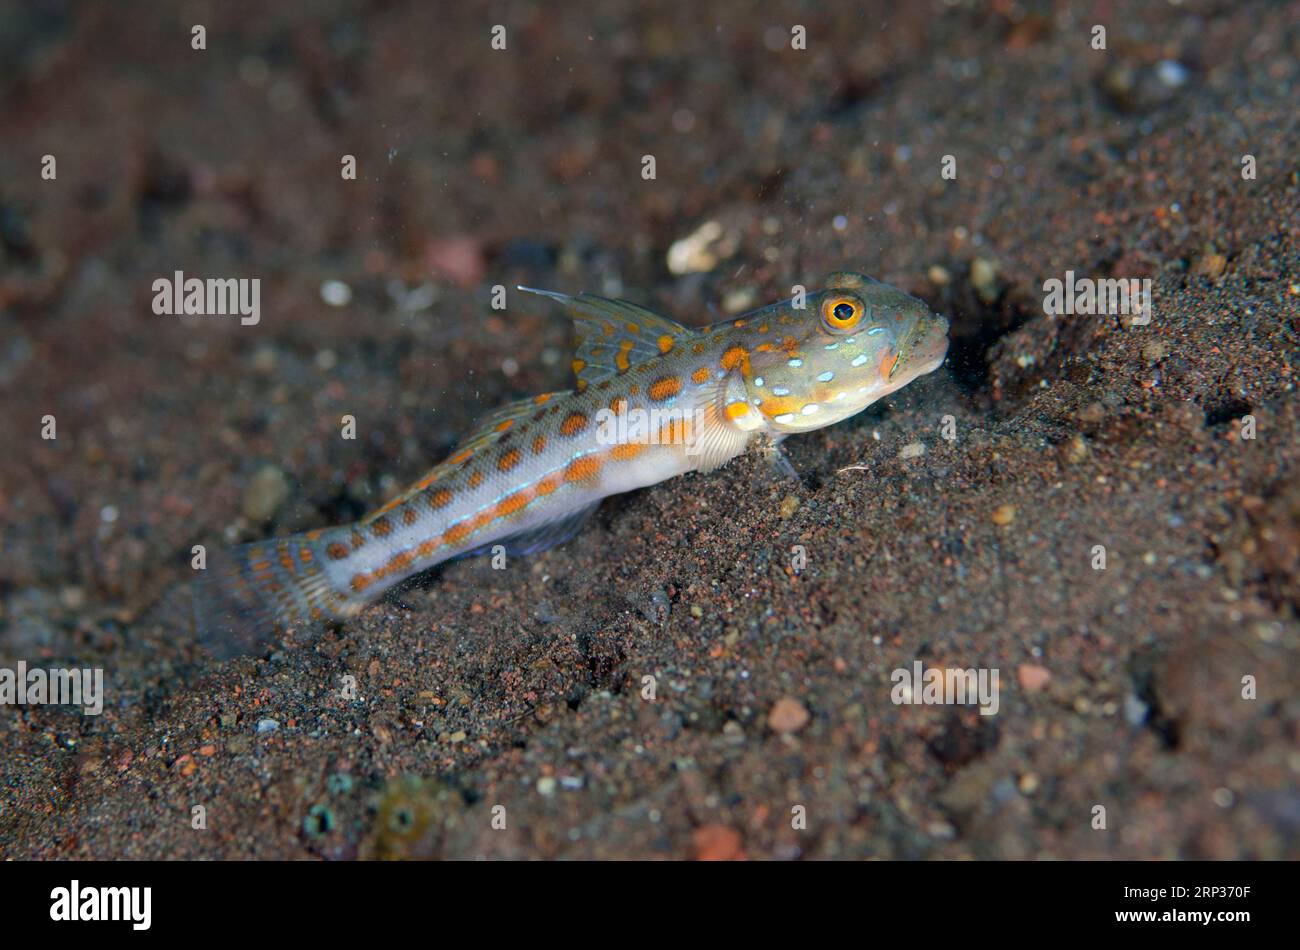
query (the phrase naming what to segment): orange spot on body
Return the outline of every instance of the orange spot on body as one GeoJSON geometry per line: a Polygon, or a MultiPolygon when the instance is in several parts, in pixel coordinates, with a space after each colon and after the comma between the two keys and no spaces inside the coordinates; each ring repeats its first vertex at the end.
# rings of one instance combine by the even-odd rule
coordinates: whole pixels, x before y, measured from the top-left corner
{"type": "Polygon", "coordinates": [[[467,521],[462,521],[447,530],[444,535],[446,543],[454,545],[465,539],[475,528],[467,521]]]}
{"type": "Polygon", "coordinates": [[[758,409],[765,415],[772,417],[785,413],[798,411],[799,407],[795,400],[788,397],[770,397],[763,400],[758,409]]]}
{"type": "Polygon", "coordinates": [[[516,449],[511,449],[501,456],[497,464],[499,470],[503,472],[507,472],[514,468],[520,460],[522,454],[516,449]]]}
{"type": "Polygon", "coordinates": [[[681,378],[677,376],[664,376],[654,381],[647,390],[651,399],[655,401],[663,401],[673,397],[680,393],[682,386],[681,378]]]}
{"type": "Polygon", "coordinates": [[[708,367],[703,366],[693,372],[691,378],[696,384],[704,384],[710,379],[711,373],[708,367]]]}
{"type": "Polygon", "coordinates": [[[510,495],[503,499],[496,507],[497,517],[503,517],[518,512],[531,503],[534,497],[533,492],[525,490],[510,495]]]}
{"type": "Polygon", "coordinates": [[[414,555],[408,551],[399,554],[392,558],[382,569],[382,574],[391,574],[400,573],[414,561],[414,555]]]}
{"type": "Polygon", "coordinates": [[[545,449],[548,442],[544,434],[538,434],[534,439],[532,443],[532,451],[536,454],[541,454],[545,449]]]}
{"type": "Polygon", "coordinates": [[[588,418],[584,413],[576,411],[569,414],[560,425],[560,432],[567,437],[575,436],[584,430],[588,423],[588,418]]]}
{"type": "Polygon", "coordinates": [[[360,550],[365,544],[365,539],[363,535],[354,530],[350,537],[351,548],[354,551],[360,550]]]}
{"type": "Polygon", "coordinates": [[[270,561],[262,560],[250,564],[249,566],[252,571],[259,574],[269,571],[272,565],[271,565],[270,561]]]}
{"type": "Polygon", "coordinates": [[[533,399],[534,404],[539,405],[545,404],[547,402],[551,399],[552,395],[551,393],[544,393],[537,396],[533,399]]]}
{"type": "Polygon", "coordinates": [[[311,564],[314,559],[311,549],[307,547],[302,547],[299,551],[299,560],[304,564],[311,564]]]}
{"type": "Polygon", "coordinates": [[[538,482],[535,489],[537,494],[540,496],[548,495],[554,492],[559,486],[559,479],[554,476],[550,476],[538,482]]]}
{"type": "Polygon", "coordinates": [[[374,521],[371,525],[371,531],[374,536],[380,538],[387,537],[391,531],[391,524],[384,516],[374,521]]]}
{"type": "Polygon", "coordinates": [[[609,402],[609,409],[616,414],[622,414],[627,410],[628,404],[628,400],[622,396],[616,396],[609,402]]]}
{"type": "Polygon", "coordinates": [[[481,471],[475,471],[469,476],[468,483],[470,488],[473,489],[478,488],[482,482],[484,477],[481,471]]]}
{"type": "Polygon", "coordinates": [[[455,455],[448,460],[449,464],[460,464],[468,460],[473,454],[472,450],[467,449],[455,455]]]}
{"type": "Polygon", "coordinates": [[[327,546],[326,552],[329,557],[334,560],[341,560],[346,558],[349,553],[348,547],[340,542],[334,542],[327,546]]]}
{"type": "Polygon", "coordinates": [[[602,463],[599,459],[591,456],[587,456],[575,460],[566,467],[564,475],[566,481],[577,482],[588,480],[596,477],[599,473],[602,463]]]}
{"type": "Polygon", "coordinates": [[[646,450],[646,445],[641,442],[626,442],[615,445],[610,451],[611,458],[616,461],[626,461],[634,459],[641,455],[646,450]]]}
{"type": "Polygon", "coordinates": [[[359,593],[364,591],[371,583],[371,579],[366,573],[358,573],[353,575],[350,581],[350,586],[353,591],[359,593]]]}
{"type": "Polygon", "coordinates": [[[500,432],[504,432],[510,429],[514,424],[514,419],[507,419],[497,424],[494,431],[500,432]]]}
{"type": "Polygon", "coordinates": [[[660,336],[657,341],[658,346],[661,354],[667,354],[674,348],[675,342],[672,336],[666,334],[660,336]]]}
{"type": "Polygon", "coordinates": [[[730,420],[735,420],[748,414],[749,410],[748,404],[741,402],[734,402],[729,404],[725,408],[725,414],[730,420]]]}
{"type": "Polygon", "coordinates": [[[413,525],[417,521],[418,515],[416,511],[413,507],[406,507],[403,511],[402,517],[404,525],[409,526],[413,525]]]}

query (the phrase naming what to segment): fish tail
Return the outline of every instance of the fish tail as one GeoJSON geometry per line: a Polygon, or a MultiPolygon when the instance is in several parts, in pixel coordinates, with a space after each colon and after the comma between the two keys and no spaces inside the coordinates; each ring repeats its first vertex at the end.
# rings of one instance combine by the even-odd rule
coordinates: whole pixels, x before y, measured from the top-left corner
{"type": "Polygon", "coordinates": [[[316,628],[326,621],[353,616],[364,606],[351,600],[332,583],[326,569],[332,546],[345,543],[351,532],[351,526],[341,527],[255,542],[212,553],[194,588],[195,623],[200,643],[214,655],[225,657],[258,650],[273,640],[276,627],[316,628]]]}

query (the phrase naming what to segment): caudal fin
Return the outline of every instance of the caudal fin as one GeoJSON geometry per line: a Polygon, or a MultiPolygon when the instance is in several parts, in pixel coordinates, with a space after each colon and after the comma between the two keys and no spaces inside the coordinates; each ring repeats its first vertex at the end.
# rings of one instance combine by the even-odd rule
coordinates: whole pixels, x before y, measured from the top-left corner
{"type": "Polygon", "coordinates": [[[350,534],[348,526],[329,530],[264,540],[213,553],[194,584],[195,619],[199,642],[212,654],[221,658],[258,651],[274,640],[276,627],[305,629],[320,626],[324,621],[352,616],[361,608],[332,586],[324,569],[330,545],[343,542],[350,534]]]}

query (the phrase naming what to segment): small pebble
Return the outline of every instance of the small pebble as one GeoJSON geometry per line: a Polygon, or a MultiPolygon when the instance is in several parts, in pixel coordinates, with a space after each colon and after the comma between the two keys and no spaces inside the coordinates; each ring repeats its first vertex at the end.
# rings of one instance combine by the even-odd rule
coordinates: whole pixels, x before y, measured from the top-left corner
{"type": "Polygon", "coordinates": [[[791,697],[783,697],[774,704],[768,715],[768,725],[776,732],[780,734],[791,734],[798,731],[808,724],[810,715],[806,708],[797,700],[791,697]]]}
{"type": "Polygon", "coordinates": [[[705,825],[694,830],[692,837],[696,859],[703,861],[716,861],[735,860],[743,857],[742,842],[741,836],[735,829],[722,825],[705,825]]]}
{"type": "Polygon", "coordinates": [[[787,495],[780,504],[779,513],[782,519],[788,519],[794,515],[800,506],[800,499],[794,495],[787,495]]]}
{"type": "Polygon", "coordinates": [[[902,446],[899,452],[899,459],[908,460],[924,456],[926,452],[926,448],[924,444],[920,442],[913,442],[902,446]]]}
{"type": "Polygon", "coordinates": [[[1169,88],[1176,88],[1185,84],[1190,76],[1187,68],[1177,61],[1167,59],[1161,61],[1156,68],[1157,77],[1162,84],[1169,88]]]}
{"type": "Polygon", "coordinates": [[[338,280],[326,280],[320,286],[320,295],[323,302],[330,306],[339,307],[345,306],[352,300],[352,291],[348,284],[338,280]]]}
{"type": "Polygon", "coordinates": [[[257,722],[256,730],[258,734],[266,734],[278,730],[280,723],[276,720],[272,718],[263,718],[257,722]]]}
{"type": "Polygon", "coordinates": [[[261,346],[254,353],[252,359],[252,369],[261,374],[268,374],[274,371],[277,361],[276,351],[271,346],[261,346]]]}
{"type": "Polygon", "coordinates": [[[1129,725],[1140,725],[1147,721],[1148,705],[1131,693],[1125,696],[1125,719],[1129,725]]]}
{"type": "Polygon", "coordinates": [[[548,797],[554,795],[557,787],[557,781],[554,777],[546,776],[539,779],[536,786],[538,793],[548,797]]]}
{"type": "Polygon", "coordinates": [[[1218,278],[1225,272],[1227,260],[1226,255],[1215,253],[1207,253],[1198,258],[1192,266],[1191,271],[1193,275],[1206,277],[1213,280],[1218,278]]]}
{"type": "Polygon", "coordinates": [[[1090,449],[1085,438],[1079,434],[1075,434],[1064,444],[1063,455],[1068,464],[1079,464],[1088,458],[1090,449]]]}
{"type": "Polygon", "coordinates": [[[1020,685],[1028,692],[1037,692],[1046,686],[1051,679],[1051,672],[1043,666],[1031,664],[1021,664],[1018,669],[1017,674],[1020,685]]]}
{"type": "Polygon", "coordinates": [[[931,283],[937,286],[941,287],[949,285],[952,280],[951,273],[944,267],[936,264],[930,266],[927,272],[927,276],[931,283]]]}
{"type": "Polygon", "coordinates": [[[998,279],[998,269],[996,263],[990,260],[982,258],[977,258],[971,263],[970,280],[982,302],[989,304],[995,302],[1000,293],[1000,287],[998,279]]]}
{"type": "Polygon", "coordinates": [[[1017,511],[1015,506],[1008,504],[1004,504],[995,509],[990,516],[993,523],[999,526],[1006,526],[1011,524],[1015,519],[1017,511]]]}
{"type": "Polygon", "coordinates": [[[249,483],[244,492],[241,511],[251,521],[259,524],[269,520],[290,494],[290,486],[287,478],[281,470],[272,465],[267,465],[258,471],[249,483]]]}

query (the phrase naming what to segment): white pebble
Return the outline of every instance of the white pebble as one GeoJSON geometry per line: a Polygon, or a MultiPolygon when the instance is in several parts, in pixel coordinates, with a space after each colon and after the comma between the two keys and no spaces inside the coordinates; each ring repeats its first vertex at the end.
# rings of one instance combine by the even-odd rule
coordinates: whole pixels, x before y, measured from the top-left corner
{"type": "Polygon", "coordinates": [[[336,307],[346,306],[352,300],[352,292],[350,286],[340,280],[325,280],[320,287],[320,294],[323,301],[328,305],[336,307]]]}

